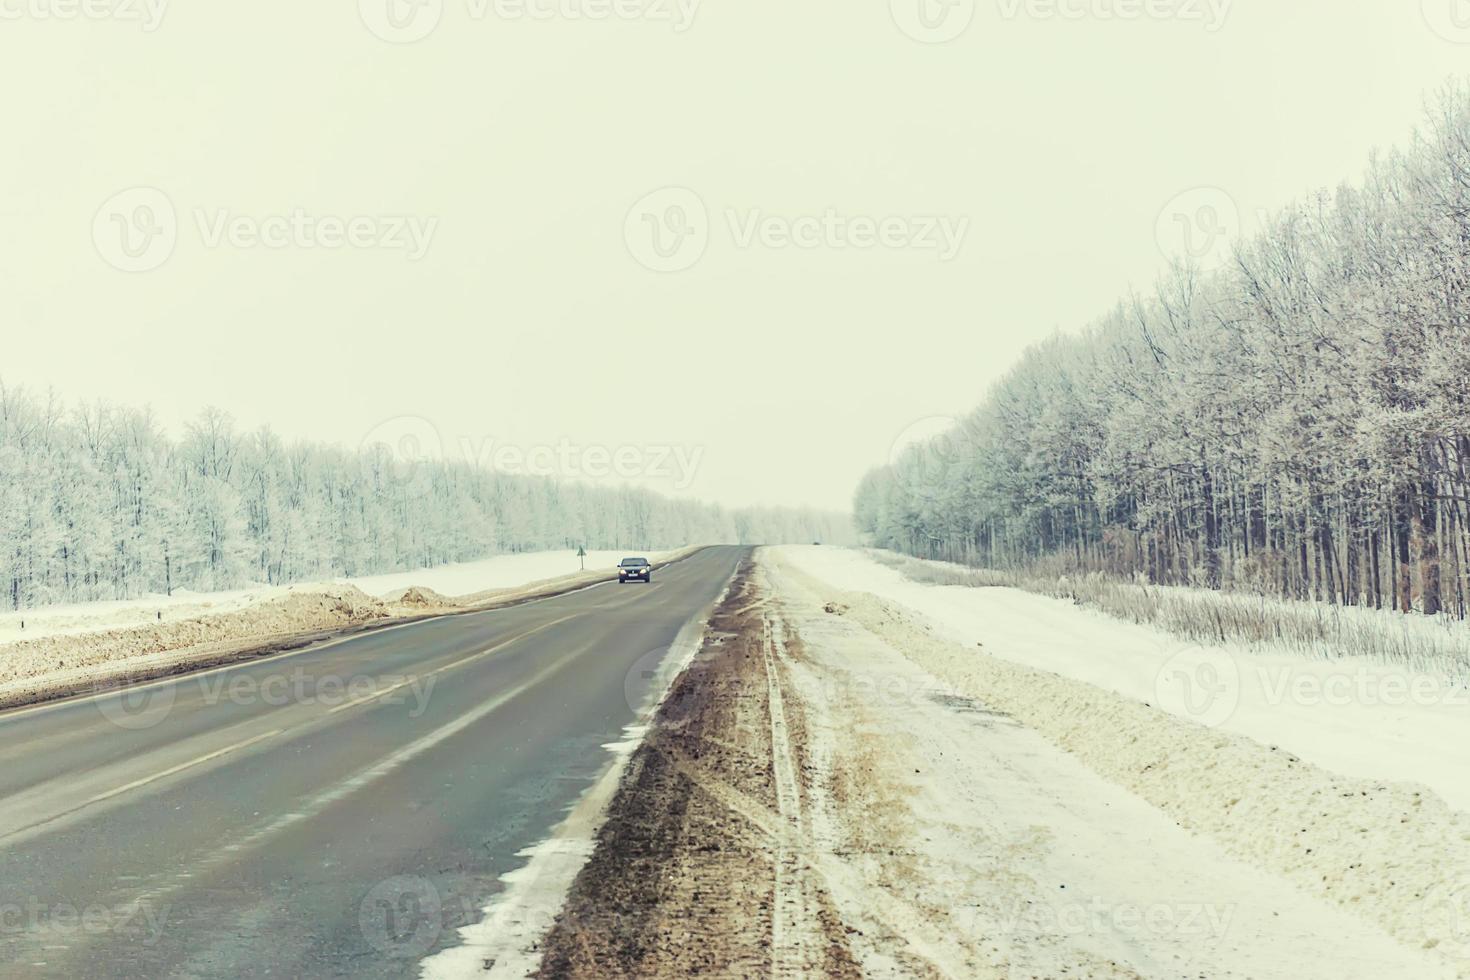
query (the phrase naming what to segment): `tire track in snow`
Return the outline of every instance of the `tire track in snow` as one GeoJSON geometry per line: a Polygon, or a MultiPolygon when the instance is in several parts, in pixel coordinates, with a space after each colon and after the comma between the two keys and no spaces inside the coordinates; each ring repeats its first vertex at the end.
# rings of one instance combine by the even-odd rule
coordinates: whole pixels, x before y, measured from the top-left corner
{"type": "Polygon", "coordinates": [[[780,622],[767,614],[763,619],[762,649],[767,677],[775,795],[783,832],[776,842],[776,851],[772,930],[772,975],[778,977],[804,977],[809,961],[808,938],[813,930],[809,915],[812,903],[803,854],[808,840],[802,808],[800,786],[791,748],[777,663],[782,637],[780,622]]]}

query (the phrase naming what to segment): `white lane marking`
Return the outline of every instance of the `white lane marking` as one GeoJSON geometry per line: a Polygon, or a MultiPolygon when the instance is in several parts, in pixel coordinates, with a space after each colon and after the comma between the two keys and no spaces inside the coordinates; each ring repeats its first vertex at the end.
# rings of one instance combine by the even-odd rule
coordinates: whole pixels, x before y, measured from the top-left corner
{"type": "Polygon", "coordinates": [[[106,801],[138,788],[217,759],[283,733],[286,729],[276,729],[211,752],[189,761],[149,775],[122,786],[111,789],[26,824],[0,832],[0,843],[9,846],[32,836],[58,821],[77,814],[98,803],[106,801]]]}
{"type": "MultiPolygon", "coordinates": [[[[610,579],[572,590],[536,597],[502,606],[481,610],[444,613],[346,636],[337,637],[302,647],[239,663],[222,665],[202,671],[185,673],[88,695],[78,695],[39,704],[0,710],[0,725],[29,715],[114,696],[122,693],[135,694],[168,684],[175,684],[207,677],[226,671],[244,669],[286,658],[319,652],[350,641],[383,635],[397,630],[420,626],[458,616],[481,616],[574,595],[611,584],[610,579]]],[[[656,567],[660,570],[689,560],[710,546],[703,546],[696,551],[656,567]]]]}
{"type": "MultiPolygon", "coordinates": [[[[38,713],[115,696],[125,692],[130,695],[147,691],[157,687],[208,677],[221,672],[244,669],[290,657],[319,652],[350,641],[378,636],[402,629],[425,625],[458,616],[481,616],[570,596],[612,584],[610,579],[562,592],[535,597],[503,606],[481,610],[450,612],[313,643],[304,647],[238,663],[227,664],[201,671],[184,673],[88,695],[78,695],[39,704],[0,710],[0,724],[38,713]]],[[[699,553],[695,552],[669,562],[660,569],[687,561],[699,553]]]]}
{"type": "Polygon", "coordinates": [[[651,686],[633,724],[626,727],[622,741],[605,746],[613,755],[606,769],[547,838],[518,853],[527,863],[500,876],[506,888],[489,901],[479,922],[459,929],[460,945],[449,947],[420,962],[419,975],[423,980],[517,980],[534,973],[542,958],[539,942],[550,929],[576,877],[595,849],[595,836],[632,757],[675,682],[702,649],[709,619],[727,600],[738,563],[715,598],[682,626],[665,657],[674,667],[666,673],[661,665],[658,674],[663,683],[651,686]]]}
{"type": "Polygon", "coordinates": [[[411,677],[389,687],[335,707],[329,710],[327,714],[333,714],[380,699],[399,689],[463,666],[497,652],[515,643],[574,618],[581,614],[574,613],[549,622],[496,644],[490,647],[451,663],[411,677]]]}
{"type": "MultiPolygon", "coordinates": [[[[101,793],[77,805],[5,834],[0,834],[0,840],[8,841],[20,834],[33,831],[81,811],[88,807],[239,750],[257,742],[311,725],[316,719],[300,724],[274,730],[202,756],[193,760],[141,778],[122,786],[101,793]]],[[[512,637],[474,654],[437,669],[431,673],[441,673],[485,657],[519,641],[574,618],[580,614],[571,614],[512,637]]],[[[392,688],[374,693],[371,697],[346,704],[328,711],[328,715],[387,695],[390,691],[420,679],[412,678],[392,688]]]]}
{"type": "Polygon", "coordinates": [[[349,636],[338,637],[303,647],[233,664],[226,664],[200,671],[173,675],[134,685],[127,685],[88,695],[78,695],[60,700],[0,711],[0,724],[39,713],[125,694],[132,695],[170,684],[179,684],[209,677],[224,672],[244,669],[271,663],[278,660],[310,653],[317,653],[350,641],[384,634],[407,627],[421,625],[432,620],[425,620],[399,624],[349,636]]]}
{"type": "MultiPolygon", "coordinates": [[[[590,646],[581,648],[561,659],[528,680],[407,745],[303,803],[300,807],[279,817],[263,827],[215,850],[190,865],[196,876],[216,869],[232,861],[236,854],[250,849],[294,825],[317,816],[328,807],[387,775],[392,771],[464,730],[546,680],[586,653],[590,646]]],[[[164,886],[135,897],[126,907],[130,912],[173,891],[179,886],[164,886]]]]}
{"type": "Polygon", "coordinates": [[[197,758],[94,796],[83,803],[83,807],[107,800],[122,794],[176,774],[250,746],[283,733],[287,729],[275,729],[201,756],[197,758]]]}

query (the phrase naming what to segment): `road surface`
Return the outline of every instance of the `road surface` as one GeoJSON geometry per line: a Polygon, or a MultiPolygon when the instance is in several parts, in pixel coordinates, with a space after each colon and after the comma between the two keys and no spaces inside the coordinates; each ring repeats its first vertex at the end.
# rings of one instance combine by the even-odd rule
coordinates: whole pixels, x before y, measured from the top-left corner
{"type": "Polygon", "coordinates": [[[605,745],[618,739],[651,687],[651,667],[688,622],[719,596],[747,549],[713,547],[656,574],[652,585],[613,583],[508,609],[427,621],[344,640],[287,656],[166,681],[131,692],[0,714],[0,974],[72,977],[406,976],[426,954],[456,944],[456,927],[476,920],[504,874],[525,863],[516,853],[542,839],[612,759],[605,745]]]}

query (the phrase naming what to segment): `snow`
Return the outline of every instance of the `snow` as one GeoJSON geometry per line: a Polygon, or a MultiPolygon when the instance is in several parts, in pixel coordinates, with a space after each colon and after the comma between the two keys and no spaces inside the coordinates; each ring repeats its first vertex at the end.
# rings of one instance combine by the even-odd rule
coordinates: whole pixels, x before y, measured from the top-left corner
{"type": "Polygon", "coordinates": [[[785,546],[777,550],[795,566],[838,588],[881,596],[919,612],[961,643],[1018,664],[1060,674],[1168,711],[1184,719],[1280,747],[1327,770],[1358,778],[1421,784],[1461,811],[1470,809],[1470,693],[1447,675],[1358,659],[1327,662],[1285,652],[1277,654],[1230,645],[1203,647],[1182,641],[1160,629],[1132,624],[1055,599],[1012,589],[920,584],[852,549],[785,546]]]}
{"type": "Polygon", "coordinates": [[[0,645],[48,636],[69,635],[152,624],[161,621],[166,623],[208,615],[236,611],[258,603],[280,598],[290,593],[290,587],[259,586],[245,589],[207,593],[178,589],[170,596],[159,594],[128,600],[56,605],[0,614],[0,645]]]}
{"type": "Polygon", "coordinates": [[[459,929],[460,944],[448,947],[420,963],[419,976],[425,980],[457,980],[461,978],[523,978],[533,973],[541,958],[536,945],[551,928],[578,873],[595,850],[596,836],[632,755],[642,743],[652,719],[680,673],[700,650],[710,614],[725,600],[725,592],[687,622],[664,653],[643,704],[638,707],[636,720],[625,727],[622,740],[603,746],[611,754],[607,768],[548,837],[518,853],[527,863],[499,876],[504,889],[492,896],[480,921],[459,929]]]}
{"type": "MultiPolygon", "coordinates": [[[[978,975],[969,965],[978,957],[1004,962],[1011,977],[1116,976],[1362,980],[1455,976],[1456,962],[1440,959],[1410,921],[1407,942],[1396,942],[1380,924],[1358,918],[1353,903],[1335,904],[1296,886],[1264,857],[1193,833],[1083,757],[1055,743],[1069,724],[1094,725],[1096,707],[1116,698],[1097,690],[1094,705],[1083,703],[1090,688],[1060,679],[998,687],[963,670],[966,660],[993,665],[999,662],[951,643],[919,640],[872,596],[842,594],[854,605],[824,613],[821,595],[786,572],[791,554],[779,554],[771,569],[783,612],[801,641],[802,655],[787,662],[812,730],[815,786],[856,786],[863,797],[833,808],[814,790],[820,835],[847,857],[822,869],[844,920],[860,926],[853,946],[869,976],[912,974],[885,962],[895,946],[881,936],[888,930],[922,943],[926,957],[952,975],[978,975]],[[1069,699],[1078,712],[1054,710],[1069,699]],[[847,780],[833,778],[833,768],[848,770],[847,780]]],[[[1152,751],[1162,744],[1184,749],[1164,717],[1136,706],[1118,741],[1152,751]]],[[[1261,835],[1245,815],[1237,815],[1239,829],[1261,835]]],[[[1197,801],[1203,807],[1215,803],[1207,787],[1197,801]]],[[[1281,791],[1310,788],[1302,781],[1281,791]]]]}
{"type": "MultiPolygon", "coordinates": [[[[1470,866],[1470,817],[1410,784],[1356,780],[1330,772],[1243,736],[1212,729],[1088,683],[1006,660],[965,644],[902,607],[868,592],[838,591],[810,577],[837,617],[853,620],[934,676],[943,687],[1014,721],[1067,752],[1095,774],[1146,801],[1184,829],[1257,870],[1290,881],[1303,891],[1352,912],[1407,945],[1446,954],[1464,976],[1470,976],[1470,920],[1466,915],[1470,866]]],[[[913,711],[934,689],[914,686],[883,687],[875,678],[864,678],[867,690],[882,694],[875,700],[913,711]]],[[[1434,975],[1421,971],[1392,970],[1386,976],[1434,975]]],[[[1084,861],[1100,858],[1087,849],[1084,861]]],[[[1024,775],[1034,763],[1017,766],[1024,775]]]]}
{"type": "MultiPolygon", "coordinates": [[[[0,614],[0,645],[50,636],[78,634],[172,622],[234,612],[295,593],[322,591],[332,582],[307,582],[289,586],[260,585],[236,590],[202,593],[177,588],[171,596],[159,594],[128,600],[47,606],[23,611],[0,614]]],[[[441,595],[455,597],[494,589],[513,588],[578,572],[581,567],[574,549],[493,556],[480,561],[397,573],[337,579],[336,584],[352,584],[370,596],[389,597],[410,587],[428,588],[441,595]]],[[[587,570],[610,569],[626,555],[622,552],[596,551],[587,554],[587,570]]],[[[647,554],[651,560],[659,560],[673,552],[647,554]]]]}
{"type": "MultiPolygon", "coordinates": [[[[177,590],[173,596],[149,596],[138,600],[57,606],[0,616],[0,705],[20,704],[82,685],[99,683],[137,671],[153,671],[182,664],[203,662],[267,639],[330,631],[395,616],[416,616],[536,594],[549,581],[561,589],[593,584],[625,555],[618,551],[590,553],[585,574],[573,550],[499,556],[482,561],[389,575],[201,594],[177,590]]],[[[684,551],[648,554],[653,561],[676,557],[684,551]]]]}
{"type": "MultiPolygon", "coordinates": [[[[513,588],[540,581],[578,573],[582,567],[574,549],[501,555],[474,562],[447,565],[414,571],[341,579],[343,583],[352,584],[370,595],[387,597],[410,587],[426,588],[445,596],[458,597],[493,589],[513,588]]],[[[641,556],[657,562],[675,552],[591,551],[586,556],[586,569],[590,571],[611,569],[625,557],[641,556]]]]}

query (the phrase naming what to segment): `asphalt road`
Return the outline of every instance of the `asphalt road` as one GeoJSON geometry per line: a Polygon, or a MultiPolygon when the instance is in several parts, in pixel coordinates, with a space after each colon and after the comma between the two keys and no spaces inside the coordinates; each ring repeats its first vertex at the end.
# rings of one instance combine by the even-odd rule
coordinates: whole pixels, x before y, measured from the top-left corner
{"type": "Polygon", "coordinates": [[[420,958],[457,941],[456,927],[476,921],[504,873],[525,863],[516,853],[544,838],[613,758],[604,746],[618,739],[650,692],[654,669],[684,626],[718,597],[747,551],[712,547],[656,574],[652,584],[605,585],[504,610],[427,621],[352,638],[278,658],[162,682],[125,693],[0,714],[0,976],[115,977],[394,977],[415,975],[420,958]]]}

